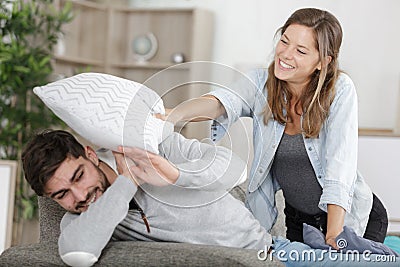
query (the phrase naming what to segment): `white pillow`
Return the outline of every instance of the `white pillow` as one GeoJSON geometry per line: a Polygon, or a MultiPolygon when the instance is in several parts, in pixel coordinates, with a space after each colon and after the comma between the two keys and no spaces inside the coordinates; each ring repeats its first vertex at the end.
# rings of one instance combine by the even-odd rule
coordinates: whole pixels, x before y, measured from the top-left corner
{"type": "Polygon", "coordinates": [[[158,144],[173,132],[173,124],[152,117],[154,113],[164,114],[165,110],[161,98],[154,91],[139,83],[107,74],[95,73],[84,73],[50,83],[44,86],[35,87],[33,91],[54,113],[75,131],[90,142],[98,146],[114,150],[120,145],[139,147],[158,154],[158,144]]]}

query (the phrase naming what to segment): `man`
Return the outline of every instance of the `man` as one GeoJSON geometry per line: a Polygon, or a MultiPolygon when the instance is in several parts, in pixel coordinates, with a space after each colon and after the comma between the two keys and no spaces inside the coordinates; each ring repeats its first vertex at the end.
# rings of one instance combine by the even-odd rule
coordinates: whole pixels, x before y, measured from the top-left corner
{"type": "Polygon", "coordinates": [[[194,140],[188,140],[174,133],[159,145],[160,155],[151,154],[139,149],[125,148],[125,152],[136,162],[125,161],[123,154],[114,153],[118,175],[110,165],[99,159],[95,151],[89,147],[83,147],[70,133],[63,131],[47,131],[36,135],[26,147],[23,154],[23,165],[26,179],[37,194],[50,197],[68,211],[61,221],[61,234],[59,240],[59,253],[64,262],[70,265],[85,263],[89,266],[98,260],[102,250],[109,240],[134,240],[183,242],[247,248],[259,248],[271,245],[271,237],[260,225],[242,203],[226,192],[236,181],[221,191],[221,186],[227,185],[235,173],[242,173],[245,168],[244,163],[227,149],[204,144],[194,140]],[[159,186],[164,185],[159,189],[174,187],[163,195],[163,191],[159,194],[149,186],[147,192],[137,184],[144,182],[159,186]],[[130,201],[132,206],[138,205],[136,209],[129,209],[130,201]],[[183,193],[178,195],[175,191],[183,193]]]}
{"type": "MultiPolygon", "coordinates": [[[[26,179],[37,194],[50,197],[68,211],[62,219],[59,241],[59,253],[65,263],[72,266],[90,266],[98,260],[102,250],[110,240],[134,240],[182,242],[268,250],[272,242],[271,237],[239,200],[237,200],[225,191],[237,182],[238,174],[245,170],[245,164],[229,150],[221,147],[216,147],[193,140],[187,140],[175,132],[159,145],[160,156],[135,148],[119,148],[119,152],[114,152],[115,161],[105,162],[106,156],[101,159],[91,147],[83,147],[70,133],[63,131],[45,131],[37,135],[27,144],[22,157],[26,179]]],[[[276,255],[290,265],[307,266],[311,263],[307,259],[288,257],[293,250],[300,253],[311,248],[303,244],[279,238],[275,240],[275,250],[282,251],[276,255]]],[[[348,262],[321,257],[321,250],[312,250],[324,266],[335,265],[348,262]]],[[[361,259],[360,266],[364,266],[368,261],[361,259]]]]}

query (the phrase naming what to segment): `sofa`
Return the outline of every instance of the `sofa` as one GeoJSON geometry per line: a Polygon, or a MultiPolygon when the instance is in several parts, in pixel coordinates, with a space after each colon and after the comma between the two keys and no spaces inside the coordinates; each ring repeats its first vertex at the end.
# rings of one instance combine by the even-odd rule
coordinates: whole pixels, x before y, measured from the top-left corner
{"type": "MultiPolygon", "coordinates": [[[[258,259],[257,250],[242,249],[226,247],[180,243],[157,242],[119,241],[117,242],[110,242],[105,248],[99,260],[94,266],[264,266],[285,266],[275,258],[262,261],[258,259]]],[[[0,256],[0,266],[66,266],[59,256],[57,242],[60,231],[59,228],[59,223],[65,211],[52,200],[44,197],[39,197],[39,215],[40,233],[39,243],[20,246],[15,246],[7,249],[0,256]]],[[[282,212],[283,208],[283,196],[278,192],[277,197],[277,201],[280,212],[276,225],[272,230],[272,235],[284,235],[285,231],[284,226],[284,220],[282,212]]],[[[236,187],[231,192],[234,196],[242,200],[244,199],[244,191],[242,187],[236,187]]]]}

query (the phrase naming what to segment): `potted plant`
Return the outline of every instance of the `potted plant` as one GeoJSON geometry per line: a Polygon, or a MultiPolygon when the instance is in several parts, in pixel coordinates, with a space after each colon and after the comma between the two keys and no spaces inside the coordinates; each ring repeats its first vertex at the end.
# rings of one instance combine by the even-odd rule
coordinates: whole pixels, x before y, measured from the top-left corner
{"type": "MultiPolygon", "coordinates": [[[[16,160],[20,162],[23,145],[27,142],[33,131],[48,128],[55,125],[60,125],[60,122],[32,92],[32,88],[49,82],[53,70],[52,66],[53,48],[57,44],[58,38],[62,31],[62,25],[71,21],[73,17],[70,4],[66,4],[61,8],[56,8],[52,0],[2,0],[0,4],[0,123],[0,159],[16,160]]],[[[18,224],[22,218],[27,219],[34,217],[36,213],[37,201],[35,196],[23,178],[21,167],[19,167],[17,173],[16,195],[15,208],[16,212],[14,220],[18,224]]],[[[20,239],[19,234],[14,234],[14,238],[20,239]]]]}

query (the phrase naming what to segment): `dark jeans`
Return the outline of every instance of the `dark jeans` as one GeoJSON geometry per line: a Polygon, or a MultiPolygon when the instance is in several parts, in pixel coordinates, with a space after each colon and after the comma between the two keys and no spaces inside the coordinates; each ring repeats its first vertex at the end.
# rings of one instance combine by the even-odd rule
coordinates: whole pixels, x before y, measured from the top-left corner
{"type": "MultiPolygon", "coordinates": [[[[325,235],[327,230],[327,215],[324,211],[317,215],[309,215],[299,211],[294,208],[285,201],[285,207],[284,211],[286,218],[286,225],[287,229],[286,236],[290,241],[294,241],[303,242],[303,223],[306,223],[315,227],[321,230],[325,235]]],[[[388,220],[387,213],[385,208],[377,196],[374,193],[373,198],[373,205],[369,217],[366,230],[363,237],[367,239],[383,243],[384,239],[386,235],[388,224],[388,220]]]]}

